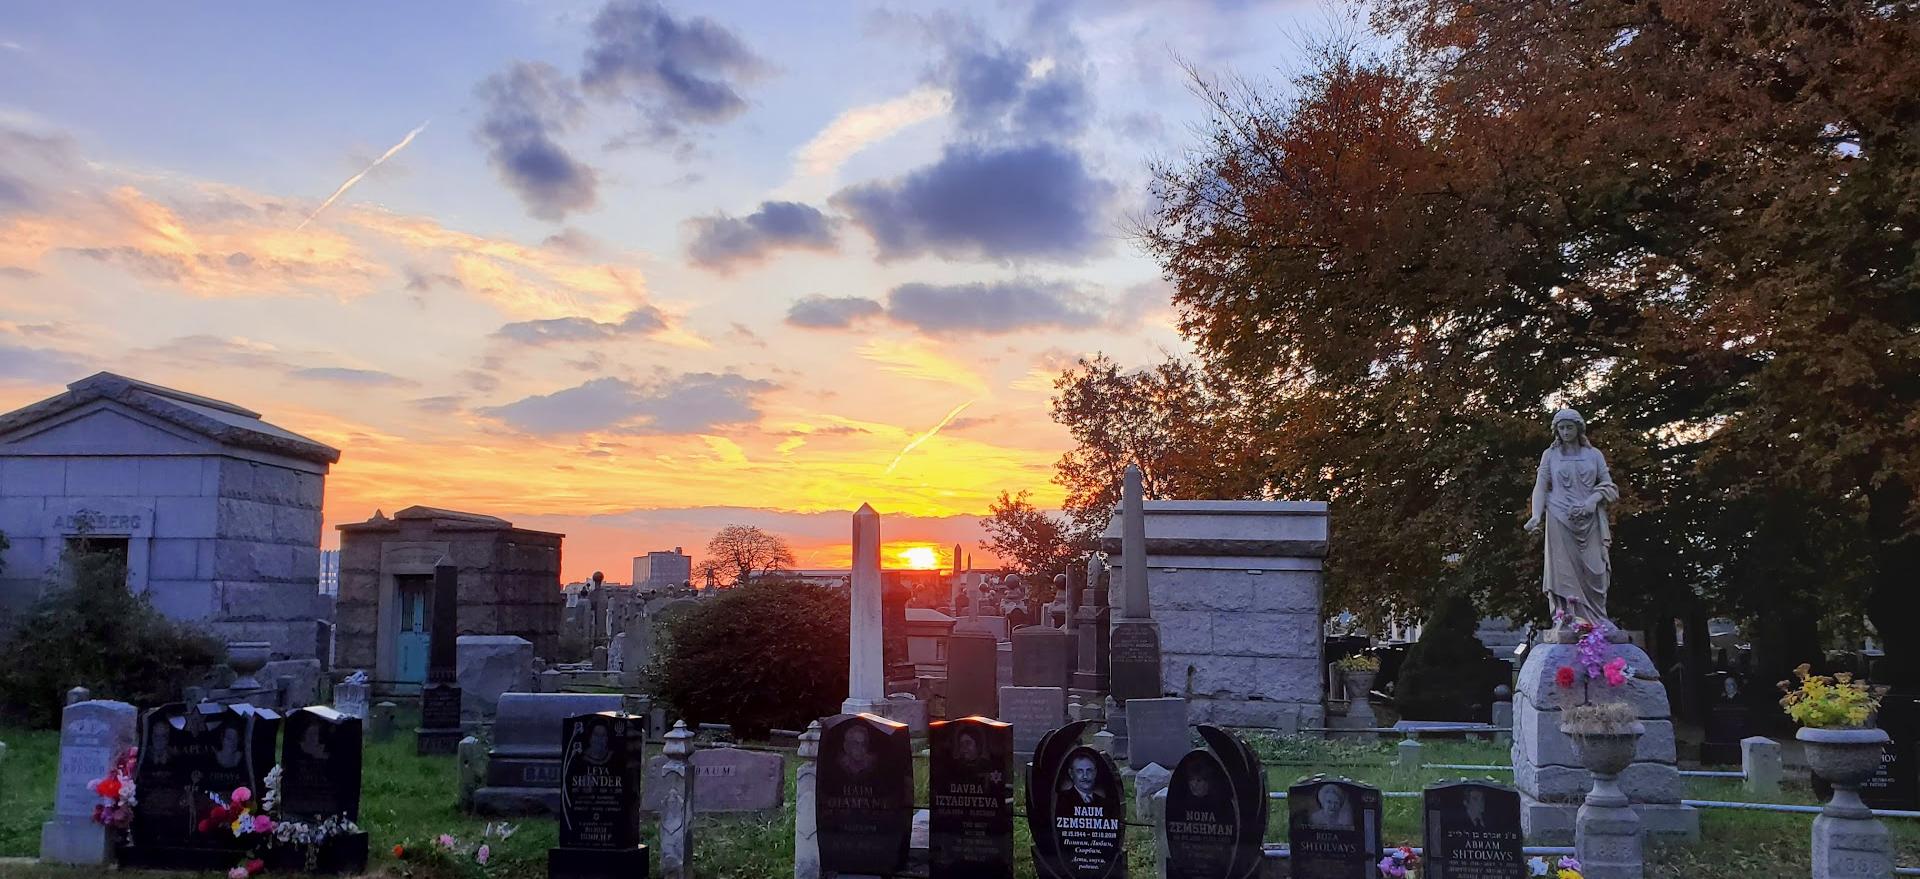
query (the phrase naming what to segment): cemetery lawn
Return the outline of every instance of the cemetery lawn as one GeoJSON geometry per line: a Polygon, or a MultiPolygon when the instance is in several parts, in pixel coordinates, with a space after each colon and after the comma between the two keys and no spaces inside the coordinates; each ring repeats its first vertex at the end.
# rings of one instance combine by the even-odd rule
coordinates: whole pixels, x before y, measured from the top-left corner
{"type": "MultiPolygon", "coordinates": [[[[455,808],[457,769],[453,756],[415,757],[412,736],[403,732],[389,742],[367,744],[361,824],[372,836],[371,876],[428,878],[483,875],[471,865],[435,864],[393,857],[394,844],[418,852],[443,832],[464,842],[478,839],[487,819],[463,815],[455,808]]],[[[1649,876],[1681,879],[1810,875],[1809,836],[1811,816],[1702,809],[1703,843],[1689,847],[1651,849],[1649,876]]],[[[9,751],[0,766],[0,859],[0,879],[78,879],[99,874],[96,870],[41,866],[28,861],[37,854],[41,824],[51,812],[58,741],[56,732],[0,728],[9,751]]],[[[1393,766],[1393,743],[1370,744],[1254,737],[1276,790],[1319,772],[1362,780],[1388,790],[1417,790],[1426,783],[1472,774],[1445,770],[1402,771],[1393,766]]],[[[703,816],[696,822],[695,873],[705,879],[783,879],[792,875],[791,804],[766,818],[703,816]]],[[[516,833],[504,842],[496,842],[488,875],[518,879],[544,876],[546,849],[556,842],[556,825],[548,818],[515,819],[516,833]]],[[[1424,745],[1427,763],[1506,764],[1506,748],[1495,744],[1430,741],[1424,745]]],[[[1419,844],[1418,799],[1391,798],[1385,801],[1386,842],[1419,844]]],[[[1897,864],[1920,865],[1920,821],[1885,819],[1895,839],[1897,864]]],[[[1154,875],[1149,828],[1129,826],[1129,874],[1138,878],[1154,875]]],[[[1747,801],[1736,780],[1691,779],[1690,799],[1747,801]]],[[[1025,821],[1015,819],[1017,877],[1033,879],[1025,821]]],[[[1813,804],[1807,783],[1789,781],[1778,802],[1813,804]]],[[[1286,837],[1284,803],[1276,801],[1266,839],[1273,843],[1286,837]]],[[[916,760],[919,801],[925,802],[926,761],[916,760]]],[[[186,874],[119,871],[115,876],[160,879],[186,874]]],[[[656,843],[656,829],[650,822],[645,830],[648,845],[656,843]]],[[[1511,781],[1509,773],[1488,773],[1498,781],[1511,781]]],[[[411,730],[414,720],[402,717],[400,729],[411,730]]]]}

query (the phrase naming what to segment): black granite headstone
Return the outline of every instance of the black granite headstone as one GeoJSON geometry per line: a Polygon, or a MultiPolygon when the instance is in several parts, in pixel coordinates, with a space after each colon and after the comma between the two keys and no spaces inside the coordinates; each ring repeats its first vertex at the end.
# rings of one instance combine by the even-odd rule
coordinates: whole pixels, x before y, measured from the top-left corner
{"type": "Polygon", "coordinates": [[[615,712],[602,712],[566,717],[559,730],[563,748],[559,846],[549,850],[548,874],[556,879],[614,879],[618,877],[646,877],[648,869],[648,849],[640,843],[641,788],[646,764],[644,718],[615,712]]]}
{"type": "Polygon", "coordinates": [[[1110,756],[1079,741],[1096,724],[1079,720],[1047,733],[1039,742],[1028,774],[1026,804],[1036,870],[1041,879],[1113,879],[1125,876],[1125,796],[1119,772],[1110,756]]]}
{"type": "MultiPolygon", "coordinates": [[[[313,825],[338,817],[358,821],[362,784],[362,721],[354,716],[342,714],[329,707],[319,706],[296,710],[286,717],[281,767],[281,810],[284,817],[313,825]]],[[[364,831],[330,837],[310,852],[300,845],[284,846],[275,866],[281,869],[306,869],[310,863],[312,872],[357,874],[365,871],[368,855],[368,836],[364,831]]]]}
{"type": "Polygon", "coordinates": [[[1012,804],[1013,754],[1012,725],[983,717],[970,717],[930,724],[930,870],[932,879],[1009,879],[1013,874],[1013,813],[1012,804]]]}
{"type": "Polygon", "coordinates": [[[895,874],[905,867],[912,828],[913,778],[909,727],[870,714],[842,715],[830,718],[822,725],[816,793],[816,812],[821,865],[827,871],[885,876],[895,874]]]}
{"type": "Polygon", "coordinates": [[[1289,787],[1289,838],[1292,875],[1301,879],[1375,879],[1381,854],[1382,800],[1379,789],[1345,780],[1317,776],[1289,787]]]}
{"type": "Polygon", "coordinates": [[[130,866],[170,869],[224,869],[256,842],[251,837],[238,837],[212,812],[221,802],[229,802],[236,788],[246,787],[257,797],[273,764],[280,721],[278,713],[249,706],[232,707],[207,703],[191,706],[175,703],[148,711],[142,734],[142,749],[136,771],[136,801],[131,844],[120,849],[119,861],[130,866]]]}
{"type": "Polygon", "coordinates": [[[421,692],[422,722],[416,733],[416,754],[453,754],[463,733],[461,722],[462,693],[457,684],[457,648],[459,593],[458,568],[448,561],[435,565],[433,595],[429,616],[429,660],[427,680],[421,692]]]}
{"type": "Polygon", "coordinates": [[[1513,788],[1488,782],[1462,781],[1426,787],[1423,798],[1425,878],[1432,879],[1524,879],[1528,874],[1523,848],[1519,794],[1513,788]]]}
{"type": "Polygon", "coordinates": [[[1241,833],[1240,800],[1220,759],[1206,749],[1192,750],[1176,764],[1168,784],[1165,807],[1168,879],[1240,879],[1235,865],[1241,833]]]}
{"type": "Polygon", "coordinates": [[[1149,621],[1118,621],[1113,624],[1108,646],[1110,691],[1114,699],[1123,702],[1134,699],[1157,698],[1163,696],[1162,683],[1161,653],[1158,628],[1149,621]]]}

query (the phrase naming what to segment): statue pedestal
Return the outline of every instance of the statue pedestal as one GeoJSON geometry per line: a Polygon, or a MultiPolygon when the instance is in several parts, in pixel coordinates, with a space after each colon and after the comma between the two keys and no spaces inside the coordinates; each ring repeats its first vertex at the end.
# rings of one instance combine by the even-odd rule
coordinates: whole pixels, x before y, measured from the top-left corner
{"type": "Polygon", "coordinates": [[[1516,788],[1521,792],[1521,817],[1525,838],[1533,845],[1572,845],[1576,815],[1593,781],[1581,764],[1570,737],[1560,731],[1562,709],[1584,702],[1624,702],[1633,706],[1646,729],[1637,744],[1633,761],[1620,775],[1619,784],[1640,819],[1643,831],[1672,840],[1698,841],[1699,817],[1696,809],[1681,804],[1686,782],[1679,774],[1671,713],[1665,687],[1654,677],[1653,663],[1644,651],[1629,643],[1609,643],[1605,658],[1622,657],[1641,676],[1611,688],[1603,680],[1587,681],[1580,667],[1577,644],[1545,642],[1530,650],[1520,673],[1513,700],[1513,742],[1511,752],[1516,788]],[[1555,676],[1561,667],[1572,667],[1579,681],[1571,688],[1558,687],[1555,676]]]}

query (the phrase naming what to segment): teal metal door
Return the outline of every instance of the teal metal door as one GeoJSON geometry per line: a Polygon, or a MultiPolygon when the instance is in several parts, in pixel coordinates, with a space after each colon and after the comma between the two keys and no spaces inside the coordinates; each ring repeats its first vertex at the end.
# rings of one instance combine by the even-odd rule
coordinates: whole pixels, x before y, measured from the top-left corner
{"type": "Polygon", "coordinates": [[[396,677],[398,681],[425,684],[429,646],[428,610],[432,584],[430,578],[398,577],[397,589],[400,606],[399,624],[396,633],[396,677]]]}

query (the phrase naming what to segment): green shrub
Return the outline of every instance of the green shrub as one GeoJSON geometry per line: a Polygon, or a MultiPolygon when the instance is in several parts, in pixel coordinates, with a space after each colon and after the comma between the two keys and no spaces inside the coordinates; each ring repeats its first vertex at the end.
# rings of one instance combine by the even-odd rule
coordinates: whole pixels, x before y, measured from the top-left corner
{"type": "Polygon", "coordinates": [[[1406,720],[1461,721],[1486,721],[1494,687],[1506,682],[1506,667],[1475,636],[1477,617],[1471,600],[1462,594],[1444,598],[1438,611],[1425,627],[1420,640],[1409,648],[1399,670],[1393,694],[1394,706],[1406,720]]]}
{"type": "Polygon", "coordinates": [[[65,560],[66,581],[50,587],[15,623],[0,644],[0,710],[16,722],[43,728],[57,726],[67,690],[76,685],[88,687],[95,698],[121,700],[143,708],[180,699],[183,687],[225,656],[222,644],[197,629],[166,618],[151,606],[145,595],[134,595],[126,588],[124,564],[116,555],[101,553],[70,553],[65,560]]]}
{"type": "Polygon", "coordinates": [[[730,723],[738,736],[761,737],[771,728],[802,729],[814,719],[835,714],[847,693],[849,604],[845,592],[796,583],[758,582],[730,589],[678,611],[655,630],[664,632],[651,669],[652,693],[691,723],[730,723]]]}

